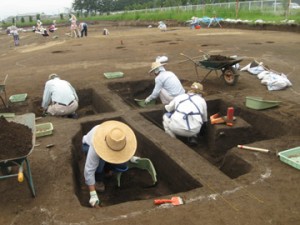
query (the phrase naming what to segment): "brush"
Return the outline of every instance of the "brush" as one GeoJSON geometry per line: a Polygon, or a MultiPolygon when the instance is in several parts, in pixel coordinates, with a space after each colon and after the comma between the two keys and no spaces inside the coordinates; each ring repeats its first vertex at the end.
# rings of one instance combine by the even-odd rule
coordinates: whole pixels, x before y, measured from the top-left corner
{"type": "Polygon", "coordinates": [[[183,199],[181,197],[176,196],[174,197],[170,198],[172,199],[155,199],[154,202],[155,205],[158,205],[166,203],[171,203],[175,206],[181,205],[184,204],[183,199]]]}

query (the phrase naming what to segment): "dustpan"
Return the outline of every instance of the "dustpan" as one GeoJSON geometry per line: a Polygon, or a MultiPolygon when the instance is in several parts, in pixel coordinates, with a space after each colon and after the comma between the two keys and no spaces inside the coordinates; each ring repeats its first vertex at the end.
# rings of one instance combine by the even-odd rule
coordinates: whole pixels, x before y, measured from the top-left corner
{"type": "MultiPolygon", "coordinates": [[[[138,168],[143,170],[147,170],[151,176],[153,181],[153,185],[155,185],[157,182],[157,177],[156,171],[150,159],[146,158],[138,158],[133,162],[129,161],[128,164],[128,169],[133,168],[138,168]]],[[[120,181],[122,173],[123,172],[119,172],[117,175],[118,188],[119,186],[120,188],[120,181]]]]}

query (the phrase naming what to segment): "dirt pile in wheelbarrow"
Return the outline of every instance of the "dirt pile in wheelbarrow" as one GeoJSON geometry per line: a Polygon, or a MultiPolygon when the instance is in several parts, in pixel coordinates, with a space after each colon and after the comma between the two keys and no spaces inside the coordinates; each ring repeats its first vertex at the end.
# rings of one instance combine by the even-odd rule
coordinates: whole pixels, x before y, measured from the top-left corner
{"type": "Polygon", "coordinates": [[[4,117],[0,117],[0,147],[1,145],[0,152],[0,160],[5,160],[22,157],[27,156],[30,151],[32,147],[32,133],[29,127],[25,126],[25,125],[14,122],[10,122],[5,119],[4,117]]]}

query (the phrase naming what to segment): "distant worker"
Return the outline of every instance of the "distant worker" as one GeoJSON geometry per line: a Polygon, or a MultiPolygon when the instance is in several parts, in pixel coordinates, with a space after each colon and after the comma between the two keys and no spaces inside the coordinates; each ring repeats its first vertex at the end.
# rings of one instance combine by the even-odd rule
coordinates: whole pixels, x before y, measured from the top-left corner
{"type": "Polygon", "coordinates": [[[15,46],[19,46],[19,37],[18,28],[16,26],[12,26],[10,32],[10,33],[13,37],[14,41],[14,44],[15,46]]]}
{"type": "Polygon", "coordinates": [[[149,72],[150,74],[154,73],[155,77],[155,86],[151,94],[145,99],[145,103],[148,104],[151,100],[155,99],[159,96],[162,103],[164,104],[168,104],[172,99],[178,95],[186,93],[180,81],[176,75],[172,72],[171,71],[167,71],[164,67],[165,63],[161,64],[161,63],[156,61],[152,63],[151,68],[149,72]]]}
{"type": "Polygon", "coordinates": [[[159,26],[158,24],[158,29],[160,29],[162,31],[166,31],[167,30],[167,26],[163,21],[160,21],[158,22],[159,26]]]}
{"type": "Polygon", "coordinates": [[[85,182],[89,189],[90,194],[90,198],[89,202],[91,206],[97,208],[101,203],[96,192],[101,192],[105,191],[105,185],[103,181],[106,170],[109,177],[109,172],[123,172],[129,169],[127,163],[134,155],[137,148],[137,139],[132,129],[127,124],[114,120],[110,120],[95,126],[82,138],[83,150],[86,154],[86,160],[84,168],[84,174],[85,182]]]}
{"type": "Polygon", "coordinates": [[[71,31],[71,36],[72,38],[74,34],[74,37],[79,37],[79,32],[77,24],[77,19],[75,15],[73,14],[72,14],[70,19],[71,23],[70,29],[71,31]]]}
{"type": "Polygon", "coordinates": [[[163,116],[163,125],[166,133],[175,138],[176,135],[188,138],[188,143],[192,145],[197,145],[197,137],[202,127],[206,125],[207,119],[207,104],[205,100],[202,96],[203,90],[203,85],[195,81],[191,86],[190,90],[185,94],[177,95],[168,105],[164,105],[167,112],[163,116]]]}
{"type": "Polygon", "coordinates": [[[56,74],[50,74],[48,80],[45,85],[43,96],[42,105],[41,105],[45,115],[49,114],[53,116],[66,116],[69,118],[77,118],[76,111],[78,107],[78,97],[76,92],[72,85],[68,82],[60,79],[60,77],[56,74]]]}
{"type": "Polygon", "coordinates": [[[79,25],[79,30],[81,34],[81,37],[85,36],[86,38],[87,36],[88,30],[88,26],[87,23],[83,22],[82,21],[79,25]]]}

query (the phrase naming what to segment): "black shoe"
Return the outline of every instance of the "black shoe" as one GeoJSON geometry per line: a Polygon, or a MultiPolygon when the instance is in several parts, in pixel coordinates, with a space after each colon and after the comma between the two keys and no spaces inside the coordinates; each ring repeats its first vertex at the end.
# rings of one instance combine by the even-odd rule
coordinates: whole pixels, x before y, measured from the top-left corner
{"type": "Polygon", "coordinates": [[[195,137],[189,137],[188,140],[188,144],[191,146],[197,146],[198,144],[197,138],[195,137]]]}
{"type": "Polygon", "coordinates": [[[67,115],[67,118],[78,119],[78,117],[77,113],[74,112],[74,113],[67,115]]]}

